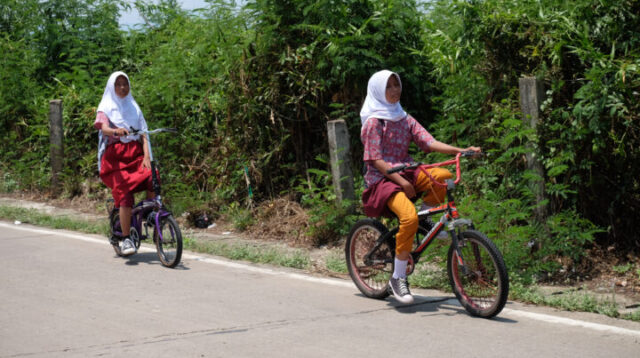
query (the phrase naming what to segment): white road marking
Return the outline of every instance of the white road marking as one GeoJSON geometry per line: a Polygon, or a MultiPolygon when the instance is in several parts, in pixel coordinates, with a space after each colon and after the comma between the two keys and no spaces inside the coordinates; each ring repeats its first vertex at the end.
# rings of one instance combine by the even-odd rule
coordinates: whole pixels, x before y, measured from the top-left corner
{"type": "Polygon", "coordinates": [[[502,312],[507,315],[512,316],[527,318],[534,320],[543,321],[549,323],[561,324],[569,326],[581,327],[603,332],[628,335],[638,337],[640,337],[640,331],[602,324],[595,323],[561,317],[525,311],[504,308],[502,312]]]}
{"type": "MultiPolygon", "coordinates": [[[[277,276],[282,276],[305,281],[344,287],[355,288],[353,283],[341,280],[315,277],[301,274],[281,271],[234,262],[193,254],[188,254],[184,253],[183,258],[247,271],[277,276]]],[[[581,327],[598,331],[640,337],[640,331],[602,324],[594,323],[549,315],[519,310],[504,308],[501,314],[519,317],[555,324],[560,324],[568,326],[581,327]]],[[[45,229],[33,228],[0,222],[0,227],[4,227],[19,230],[50,235],[57,235],[97,244],[110,245],[108,240],[90,237],[83,235],[51,230],[45,229]]],[[[139,251],[150,252],[155,252],[155,249],[149,247],[141,246],[139,251]]],[[[459,305],[456,299],[449,299],[447,303],[459,305]]]]}

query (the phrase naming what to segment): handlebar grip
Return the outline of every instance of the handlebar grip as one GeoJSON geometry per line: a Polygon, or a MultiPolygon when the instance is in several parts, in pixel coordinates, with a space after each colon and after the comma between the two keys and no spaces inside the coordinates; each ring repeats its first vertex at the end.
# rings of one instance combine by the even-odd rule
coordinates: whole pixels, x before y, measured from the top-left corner
{"type": "Polygon", "coordinates": [[[402,171],[408,167],[405,165],[401,165],[396,167],[395,167],[388,170],[387,173],[387,174],[391,174],[396,173],[402,171]]]}
{"type": "Polygon", "coordinates": [[[476,152],[469,150],[470,151],[465,151],[461,152],[461,156],[464,157],[476,157],[485,156],[485,153],[483,152],[476,152]]]}

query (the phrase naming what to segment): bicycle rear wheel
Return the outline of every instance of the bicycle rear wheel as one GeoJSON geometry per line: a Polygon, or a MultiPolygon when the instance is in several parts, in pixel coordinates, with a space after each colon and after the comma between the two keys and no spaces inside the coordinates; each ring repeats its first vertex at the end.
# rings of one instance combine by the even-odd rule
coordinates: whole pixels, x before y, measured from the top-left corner
{"type": "Polygon", "coordinates": [[[451,286],[457,298],[465,309],[472,315],[486,318],[490,318],[500,313],[507,301],[509,286],[507,270],[501,254],[494,243],[483,234],[474,230],[462,232],[459,244],[465,267],[459,264],[458,255],[453,245],[449,248],[447,270],[451,286]]]}
{"type": "Polygon", "coordinates": [[[387,240],[378,243],[378,239],[387,234],[388,230],[383,224],[376,220],[372,219],[361,219],[352,228],[346,241],[345,250],[346,260],[349,273],[356,286],[366,296],[371,298],[382,299],[386,298],[389,294],[388,287],[389,278],[393,272],[394,255],[395,245],[387,240]]]}
{"type": "Polygon", "coordinates": [[[163,266],[171,268],[175,267],[180,262],[182,251],[182,236],[178,225],[173,216],[170,215],[159,220],[159,227],[154,228],[154,242],[156,246],[158,258],[159,258],[163,266]]]}

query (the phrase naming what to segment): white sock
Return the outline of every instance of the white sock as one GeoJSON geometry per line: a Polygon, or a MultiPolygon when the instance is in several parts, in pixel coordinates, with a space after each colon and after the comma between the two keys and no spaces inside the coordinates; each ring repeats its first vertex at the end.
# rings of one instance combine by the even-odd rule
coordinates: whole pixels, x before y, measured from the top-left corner
{"type": "Polygon", "coordinates": [[[397,258],[395,258],[394,263],[394,269],[393,278],[395,279],[402,278],[406,278],[406,273],[408,262],[408,260],[400,260],[397,258]]]}

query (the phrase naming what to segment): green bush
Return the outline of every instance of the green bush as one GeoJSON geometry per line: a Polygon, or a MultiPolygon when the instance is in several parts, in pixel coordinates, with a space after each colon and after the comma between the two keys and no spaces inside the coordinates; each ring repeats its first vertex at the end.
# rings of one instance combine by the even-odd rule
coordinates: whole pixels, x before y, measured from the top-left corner
{"type": "MultiPolygon", "coordinates": [[[[79,194],[86,179],[96,177],[96,132],[91,125],[108,75],[115,70],[126,70],[132,81],[132,90],[151,127],[177,127],[180,135],[153,138],[160,164],[165,196],[178,213],[196,208],[232,207],[239,229],[251,224],[250,216],[238,206],[249,196],[244,174],[247,167],[255,202],[272,199],[287,191],[309,210],[312,223],[309,234],[320,242],[339,242],[357,216],[348,214],[358,203],[335,204],[326,163],[315,159],[327,153],[326,121],[342,117],[348,122],[355,173],[360,172],[362,156],[358,112],[365,96],[368,77],[384,67],[399,72],[403,80],[403,104],[438,140],[460,146],[478,145],[491,155],[485,161],[465,163],[465,184],[461,189],[461,206],[504,252],[509,268],[528,277],[560,270],[556,257],[561,256],[577,264],[592,243],[615,245],[620,251],[636,249],[639,240],[636,219],[640,210],[640,153],[638,120],[640,83],[640,3],[636,1],[488,0],[484,1],[346,0],[258,0],[239,5],[232,1],[216,0],[197,13],[181,11],[176,0],[135,3],[149,22],[128,32],[118,28],[118,15],[126,2],[119,0],[10,0],[0,3],[0,131],[4,139],[0,144],[0,190],[49,190],[48,100],[63,98],[65,135],[64,192],[69,197],[79,194]],[[535,130],[523,126],[519,107],[518,78],[534,75],[545,84],[547,98],[542,107],[543,121],[535,130]],[[544,170],[543,178],[527,170],[526,153],[534,151],[544,170]],[[530,188],[542,178],[548,199],[539,204],[530,188]],[[549,220],[537,223],[532,213],[545,203],[549,220]],[[531,242],[543,244],[532,253],[531,242]]],[[[416,159],[435,160],[441,157],[416,155],[416,159]]]]}

